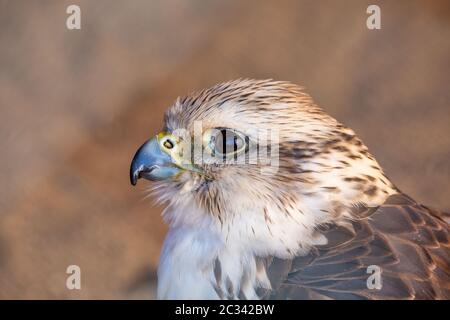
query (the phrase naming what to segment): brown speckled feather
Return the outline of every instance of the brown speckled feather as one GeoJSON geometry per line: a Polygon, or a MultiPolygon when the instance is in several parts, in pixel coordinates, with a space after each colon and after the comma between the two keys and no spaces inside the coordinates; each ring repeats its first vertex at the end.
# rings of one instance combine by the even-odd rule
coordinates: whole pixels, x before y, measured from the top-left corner
{"type": "Polygon", "coordinates": [[[321,231],[328,239],[328,244],[314,247],[308,255],[289,260],[274,259],[267,268],[273,289],[265,295],[266,298],[277,299],[450,299],[450,255],[449,226],[446,221],[448,214],[437,212],[419,204],[403,194],[397,194],[388,198],[382,206],[359,213],[360,218],[345,227],[330,224],[321,227],[321,231]],[[366,269],[372,265],[380,266],[382,286],[380,290],[367,288],[367,280],[370,275],[366,269]]]}

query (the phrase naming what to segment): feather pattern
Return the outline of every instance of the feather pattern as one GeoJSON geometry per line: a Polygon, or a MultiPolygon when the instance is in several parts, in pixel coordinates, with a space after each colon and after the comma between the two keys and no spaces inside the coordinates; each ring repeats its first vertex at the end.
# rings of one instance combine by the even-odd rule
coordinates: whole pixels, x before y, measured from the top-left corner
{"type": "Polygon", "coordinates": [[[323,225],[320,229],[328,240],[326,245],[314,247],[309,254],[286,260],[275,259],[268,268],[268,274],[277,274],[272,278],[272,290],[265,293],[264,297],[274,299],[450,299],[450,246],[448,226],[443,219],[444,214],[420,205],[403,194],[396,194],[387,199],[385,203],[374,210],[367,209],[362,218],[359,211],[349,228],[331,224],[323,225]],[[367,271],[370,265],[376,265],[381,269],[381,289],[368,289],[367,280],[370,275],[367,271]]]}
{"type": "MultiPolygon", "coordinates": [[[[201,130],[228,128],[245,136],[248,142],[246,156],[252,160],[264,148],[277,151],[277,165],[258,161],[232,164],[200,162],[194,171],[187,170],[173,178],[155,184],[154,191],[159,201],[168,204],[162,215],[170,227],[162,252],[158,273],[158,298],[250,299],[261,298],[286,299],[429,299],[449,297],[449,238],[448,216],[418,204],[400,192],[388,178],[378,163],[355,133],[322,110],[302,88],[290,83],[281,81],[241,79],[219,84],[178,99],[165,113],[164,130],[173,134],[182,129],[194,138],[196,134],[196,123],[201,122],[201,130]],[[380,290],[367,288],[368,266],[378,266],[381,271],[382,286],[380,290]],[[260,142],[259,131],[277,131],[276,146],[260,142]],[[267,174],[262,172],[275,168],[267,174]]],[[[191,139],[180,135],[180,144],[190,145],[191,139]]]]}

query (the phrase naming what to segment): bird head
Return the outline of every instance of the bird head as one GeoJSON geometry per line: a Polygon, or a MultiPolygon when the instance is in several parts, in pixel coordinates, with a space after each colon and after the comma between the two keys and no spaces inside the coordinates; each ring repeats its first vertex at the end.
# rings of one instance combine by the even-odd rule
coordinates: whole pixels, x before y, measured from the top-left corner
{"type": "Polygon", "coordinates": [[[389,192],[390,184],[375,160],[351,129],[345,127],[320,109],[303,89],[291,83],[267,80],[237,80],[220,84],[178,99],[166,112],[163,131],[144,143],[135,154],[130,170],[130,181],[134,186],[139,178],[155,181],[154,190],[161,201],[168,201],[170,208],[178,207],[176,217],[171,213],[171,221],[179,219],[186,223],[186,215],[179,211],[196,209],[199,220],[207,216],[222,222],[238,216],[244,219],[243,212],[253,212],[260,215],[269,224],[274,223],[279,215],[299,217],[296,222],[314,226],[330,217],[344,214],[346,207],[360,203],[375,204],[384,200],[389,192]]]}

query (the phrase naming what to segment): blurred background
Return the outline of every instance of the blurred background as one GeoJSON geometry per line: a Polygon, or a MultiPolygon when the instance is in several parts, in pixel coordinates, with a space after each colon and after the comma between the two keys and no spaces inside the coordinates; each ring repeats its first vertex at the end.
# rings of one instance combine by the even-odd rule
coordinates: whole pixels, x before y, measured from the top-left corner
{"type": "Polygon", "coordinates": [[[140,181],[137,188],[130,187],[128,173],[130,161],[138,146],[161,128],[163,112],[178,96],[219,82],[242,77],[288,80],[303,86],[325,110],[358,133],[399,188],[419,201],[439,209],[450,210],[450,4],[449,0],[393,1],[334,0],[230,1],[211,0],[55,1],[0,1],[0,299],[70,299],[153,298],[159,252],[166,230],[160,215],[162,207],[155,207],[144,191],[149,182],[140,181]],[[72,264],[80,265],[82,290],[66,289],[66,267],[72,264]],[[81,6],[81,30],[67,30],[66,9],[71,3],[81,6]],[[366,9],[371,3],[381,6],[381,30],[368,30],[366,9]]]}

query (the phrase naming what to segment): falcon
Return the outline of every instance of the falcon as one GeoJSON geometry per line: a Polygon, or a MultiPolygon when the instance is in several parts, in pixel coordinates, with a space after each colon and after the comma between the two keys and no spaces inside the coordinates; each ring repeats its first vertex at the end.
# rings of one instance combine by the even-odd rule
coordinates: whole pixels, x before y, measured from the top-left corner
{"type": "Polygon", "coordinates": [[[158,271],[157,298],[162,299],[450,299],[449,214],[436,211],[418,203],[400,191],[389,179],[363,142],[348,128],[323,111],[301,87],[283,81],[241,79],[216,85],[178,99],[166,112],[162,132],[146,142],[138,149],[131,163],[130,178],[134,186],[140,177],[153,181],[152,190],[157,200],[167,205],[162,215],[170,227],[162,249],[158,271]]]}

